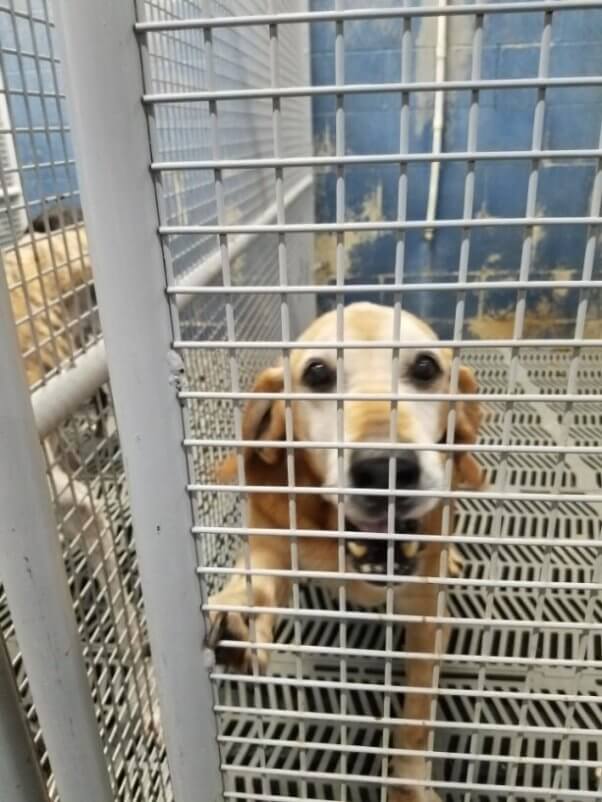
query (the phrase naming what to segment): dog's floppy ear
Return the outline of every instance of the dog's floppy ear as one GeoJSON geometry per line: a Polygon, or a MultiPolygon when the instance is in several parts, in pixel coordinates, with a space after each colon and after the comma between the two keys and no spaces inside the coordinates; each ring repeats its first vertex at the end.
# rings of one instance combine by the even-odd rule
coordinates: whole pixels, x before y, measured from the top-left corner
{"type": "MultiPolygon", "coordinates": [[[[477,442],[480,427],[482,419],[482,412],[479,402],[475,400],[457,401],[454,441],[457,444],[473,444],[477,442]]],[[[481,488],[484,482],[484,471],[472,453],[465,451],[454,453],[454,465],[460,484],[476,489],[481,488]]],[[[458,388],[460,393],[475,394],[478,390],[478,385],[473,372],[468,366],[460,366],[458,378],[458,388]]]]}
{"type": "MultiPolygon", "coordinates": [[[[248,400],[243,411],[242,434],[244,440],[257,440],[274,441],[284,439],[285,433],[284,402],[280,400],[259,398],[248,400]]],[[[282,391],[284,383],[282,366],[265,369],[257,378],[252,391],[258,393],[278,393],[282,391]]],[[[254,453],[267,464],[274,464],[281,458],[284,453],[282,449],[268,446],[262,447],[258,445],[244,449],[245,461],[254,453]]],[[[232,480],[236,475],[236,455],[232,453],[221,465],[218,469],[218,476],[223,480],[232,480]]]]}
{"type": "MultiPolygon", "coordinates": [[[[284,401],[276,399],[259,399],[248,400],[244,410],[242,427],[243,439],[248,440],[261,440],[272,441],[284,439],[285,433],[284,401]]],[[[253,392],[260,393],[277,393],[282,391],[284,382],[282,367],[274,367],[265,370],[259,375],[254,385],[253,392]]],[[[283,453],[281,448],[255,446],[252,450],[256,452],[262,460],[269,464],[275,463],[283,453]]]]}

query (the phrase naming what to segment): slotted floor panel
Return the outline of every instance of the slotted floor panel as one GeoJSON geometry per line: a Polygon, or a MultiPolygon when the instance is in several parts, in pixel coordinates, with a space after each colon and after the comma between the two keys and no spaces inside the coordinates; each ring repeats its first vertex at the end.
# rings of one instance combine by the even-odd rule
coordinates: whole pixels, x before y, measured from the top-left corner
{"type": "MultiPolygon", "coordinates": [[[[433,778],[451,785],[438,793],[447,802],[493,802],[572,799],[570,792],[597,791],[600,783],[595,764],[602,762],[602,696],[599,700],[602,660],[602,611],[601,578],[602,504],[576,501],[555,504],[527,499],[500,501],[479,498],[462,500],[457,507],[455,533],[482,538],[482,543],[459,543],[467,585],[454,586],[448,597],[449,613],[455,620],[441,676],[433,764],[433,778]],[[501,584],[494,588],[481,581],[493,579],[501,584]],[[569,698],[575,694],[588,697],[584,702],[569,698]],[[559,789],[560,796],[544,789],[559,789]]],[[[300,643],[315,647],[310,654],[274,653],[270,677],[258,683],[222,679],[218,687],[218,711],[227,789],[241,799],[284,797],[373,802],[380,800],[385,701],[384,674],[385,625],[350,618],[345,626],[346,646],[363,653],[346,659],[348,690],[340,689],[340,656],[326,650],[340,645],[340,620],[319,613],[338,609],[326,591],[313,585],[301,589],[300,607],[316,611],[315,617],[300,617],[300,643]]],[[[467,355],[479,378],[486,414],[481,443],[525,445],[599,445],[602,441],[602,404],[578,403],[515,401],[511,405],[487,400],[487,394],[508,392],[509,353],[484,349],[467,355]]],[[[486,453],[481,460],[493,488],[500,481],[509,492],[596,493],[602,486],[602,457],[537,453],[486,453]]],[[[549,395],[566,393],[571,351],[521,350],[517,384],[510,392],[549,395]]],[[[602,386],[602,354],[585,350],[577,378],[576,393],[599,393],[602,386]]],[[[276,639],[283,644],[297,643],[293,616],[281,622],[276,639]]],[[[394,660],[393,684],[403,685],[403,661],[394,660]]],[[[390,695],[390,715],[400,715],[400,698],[390,695]]],[[[403,648],[403,630],[394,627],[395,649],[403,648]]]]}
{"type": "MultiPolygon", "coordinates": [[[[475,678],[468,676],[442,680],[438,732],[435,741],[435,780],[473,787],[473,799],[508,800],[504,786],[543,788],[554,787],[579,791],[596,791],[598,782],[594,763],[599,760],[599,739],[595,734],[602,726],[602,709],[599,704],[557,701],[557,697],[527,701],[523,700],[525,685],[519,680],[488,678],[481,691],[499,696],[475,696],[475,678]],[[562,727],[569,719],[577,730],[575,735],[549,734],[550,727],[562,727]],[[498,791],[479,792],[478,785],[500,786],[498,791]],[[481,726],[476,736],[471,726],[475,721],[481,726]]],[[[348,798],[356,802],[378,800],[383,727],[377,718],[383,702],[364,690],[348,692],[346,713],[357,721],[347,726],[346,741],[348,746],[345,772],[341,762],[342,749],[340,727],[324,719],[341,711],[340,691],[315,688],[298,693],[294,688],[262,687],[258,693],[261,707],[286,711],[287,715],[274,714],[259,721],[252,711],[220,721],[224,764],[229,767],[228,789],[245,796],[255,794],[301,798],[300,780],[307,778],[307,795],[313,799],[338,800],[342,797],[338,775],[346,774],[348,798]],[[301,708],[306,714],[302,721],[294,713],[301,708]],[[262,743],[263,753],[256,746],[262,743]]],[[[242,692],[236,687],[221,691],[232,703],[239,703],[242,692]]],[[[463,790],[440,792],[447,801],[462,798],[463,790]]],[[[337,680],[339,672],[322,668],[321,679],[337,680]]],[[[549,794],[523,795],[518,791],[515,799],[549,799],[549,794]]],[[[371,672],[363,672],[361,681],[382,679],[371,672]]],[[[399,699],[393,702],[393,712],[399,714],[399,699]]]]}

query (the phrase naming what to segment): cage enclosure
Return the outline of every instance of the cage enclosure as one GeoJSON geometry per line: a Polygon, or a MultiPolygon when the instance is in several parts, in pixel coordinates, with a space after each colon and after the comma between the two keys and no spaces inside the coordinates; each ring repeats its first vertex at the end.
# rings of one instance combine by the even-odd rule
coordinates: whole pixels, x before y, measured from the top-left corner
{"type": "MultiPolygon", "coordinates": [[[[599,799],[602,794],[602,515],[602,216],[602,1],[519,0],[473,3],[238,0],[0,0],[0,240],[4,270],[2,383],[3,501],[1,626],[8,659],[0,664],[0,689],[8,711],[0,736],[12,802],[103,800],[421,802],[439,797],[446,802],[599,799]],[[358,301],[392,308],[391,333],[369,337],[373,367],[385,350],[392,357],[391,387],[380,391],[394,427],[400,407],[433,403],[427,391],[408,396],[393,376],[411,347],[399,322],[408,311],[432,327],[449,353],[451,376],[443,437],[421,448],[443,460],[447,486],[436,493],[444,510],[440,529],[418,542],[444,544],[440,576],[403,579],[436,587],[436,610],[405,612],[394,605],[396,544],[412,539],[390,519],[384,566],[373,582],[386,591],[383,606],[356,607],[349,592],[349,487],[341,467],[351,451],[372,451],[374,442],[346,442],[351,402],[371,402],[350,387],[351,353],[362,349],[344,337],[345,308],[358,301]],[[313,536],[297,515],[305,489],[295,483],[296,454],[319,438],[299,435],[296,406],[307,394],[292,380],[297,338],[317,316],[333,312],[336,333],[318,348],[337,368],[329,394],[336,422],[319,447],[336,451],[335,507],[336,569],[312,569],[299,557],[313,536]],[[267,490],[287,498],[287,531],[258,531],[243,456],[265,433],[248,436],[244,413],[258,374],[276,364],[283,366],[283,440],[262,443],[283,453],[284,479],[267,490]],[[473,370],[483,417],[478,442],[467,447],[449,435],[466,396],[459,384],[460,364],[473,370]],[[254,583],[266,576],[286,578],[291,593],[276,603],[274,642],[258,632],[254,583]],[[417,687],[406,671],[408,660],[421,660],[403,634],[410,625],[437,629],[432,677],[417,687]],[[228,610],[244,617],[249,671],[232,667],[233,631],[214,629],[228,610]],[[413,725],[403,699],[428,692],[425,742],[399,741],[396,733],[413,725]],[[454,457],[471,451],[486,473],[481,490],[451,485],[454,457]],[[249,543],[259,535],[286,543],[286,567],[256,566],[249,543]],[[238,572],[246,594],[226,605],[215,595],[238,572]],[[220,464],[234,452],[237,472],[231,485],[218,476],[220,464]],[[396,761],[420,761],[424,774],[396,774],[396,761]],[[23,757],[36,764],[35,783],[21,786],[23,757]],[[42,442],[46,480],[39,465],[36,438],[42,442]]],[[[395,477],[385,485],[394,512],[395,477]]]]}

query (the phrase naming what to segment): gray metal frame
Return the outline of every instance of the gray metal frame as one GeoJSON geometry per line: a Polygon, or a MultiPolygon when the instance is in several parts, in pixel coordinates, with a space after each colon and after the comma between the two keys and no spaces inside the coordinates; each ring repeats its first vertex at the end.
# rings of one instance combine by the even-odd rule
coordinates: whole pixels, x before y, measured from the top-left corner
{"type": "Polygon", "coordinates": [[[60,0],[55,6],[69,96],[77,99],[70,110],[92,255],[115,404],[130,491],[132,514],[164,733],[175,798],[180,802],[218,799],[222,790],[212,704],[212,692],[203,653],[203,622],[199,612],[202,599],[194,569],[196,557],[191,531],[193,523],[191,501],[185,489],[189,480],[186,460],[181,444],[184,434],[182,413],[177,397],[179,364],[170,347],[176,335],[164,293],[169,280],[157,229],[157,199],[148,166],[152,160],[147,122],[140,99],[144,91],[134,27],[134,4],[117,0],[100,3],[95,0],[60,0]]]}
{"type": "Polygon", "coordinates": [[[28,670],[30,684],[62,802],[110,802],[112,792],[97,725],[64,566],[39,443],[12,315],[6,279],[3,268],[0,273],[0,428],[0,547],[2,578],[24,660],[28,670]]]}

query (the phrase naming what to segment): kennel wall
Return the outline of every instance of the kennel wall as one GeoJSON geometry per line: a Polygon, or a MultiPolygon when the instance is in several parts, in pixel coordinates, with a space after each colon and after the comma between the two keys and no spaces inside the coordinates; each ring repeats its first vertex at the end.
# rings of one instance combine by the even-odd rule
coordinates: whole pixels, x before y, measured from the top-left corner
{"type": "MultiPolygon", "coordinates": [[[[140,580],[156,681],[169,774],[158,743],[139,756],[139,770],[158,774],[150,798],[268,800],[383,800],[394,779],[388,773],[392,727],[400,721],[399,689],[404,687],[402,621],[392,610],[361,612],[305,583],[296,559],[297,532],[291,530],[292,608],[282,617],[268,677],[226,673],[203,643],[209,591],[225,581],[237,543],[246,541],[245,494],[216,484],[212,469],[227,450],[243,446],[239,414],[255,371],[281,356],[286,366],[292,340],[316,310],[367,297],[426,314],[459,358],[475,367],[488,415],[477,451],[491,483],[484,493],[459,493],[454,539],[466,562],[462,578],[447,577],[442,585],[452,621],[450,648],[441,663],[428,752],[434,785],[445,800],[597,799],[600,795],[601,535],[602,431],[599,225],[601,221],[600,66],[595,52],[602,2],[548,1],[369,8],[348,4],[291,8],[278,4],[136,4],[60,1],[58,26],[115,405],[125,459],[140,580]],[[443,77],[436,33],[442,17],[448,22],[449,63],[457,72],[443,77]],[[441,193],[432,218],[426,189],[434,164],[440,167],[441,193]],[[433,152],[433,123],[442,94],[446,102],[440,154],[433,152]],[[555,123],[571,97],[582,105],[572,127],[555,123]],[[313,81],[307,68],[309,32],[313,43],[313,81]],[[309,102],[314,103],[314,142],[310,135],[309,102]]],[[[50,766],[66,762],[62,743],[49,743],[50,766]]],[[[114,790],[115,775],[101,725],[99,742],[114,790]]],[[[132,798],[150,796],[135,767],[132,798]]],[[[137,740],[114,734],[112,742],[125,751],[137,740]]],[[[70,777],[56,772],[67,800],[70,777]]],[[[443,600],[436,621],[447,623],[443,600]]]]}
{"type": "MultiPolygon", "coordinates": [[[[424,156],[407,164],[408,193],[406,214],[409,219],[459,219],[463,214],[467,151],[498,152],[498,159],[478,159],[474,166],[472,208],[475,217],[523,217],[531,172],[530,155],[535,147],[555,152],[539,161],[535,210],[538,217],[566,217],[588,213],[592,182],[592,161],[562,157],[562,152],[599,147],[602,88],[594,82],[584,86],[556,85],[545,89],[540,127],[533,129],[537,89],[481,85],[478,91],[478,115],[470,92],[448,89],[442,96],[416,89],[408,96],[408,150],[424,156]],[[429,154],[437,150],[437,134],[445,151],[435,183],[429,154]]],[[[554,79],[569,79],[575,72],[593,79],[602,72],[602,15],[594,9],[558,7],[548,30],[549,47],[542,57],[543,18],[541,11],[518,13],[501,8],[497,14],[485,15],[478,29],[472,15],[418,16],[412,20],[412,51],[407,78],[417,83],[440,77],[452,83],[472,78],[479,81],[524,80],[544,73],[554,79]],[[444,47],[436,48],[443,24],[444,47]]],[[[401,94],[375,92],[345,97],[345,153],[381,157],[380,162],[348,165],[345,177],[346,209],[350,221],[393,220],[397,215],[398,165],[384,162],[383,155],[399,152],[401,94]]],[[[352,20],[346,27],[343,67],[346,83],[395,84],[401,71],[401,20],[352,20]]],[[[532,279],[579,278],[587,234],[584,226],[541,226],[535,229],[529,274],[532,279]]],[[[404,275],[415,282],[427,273],[430,281],[443,281],[456,274],[462,246],[460,231],[455,226],[433,230],[406,231],[404,275]]],[[[466,268],[473,279],[515,279],[521,258],[522,232],[516,225],[497,229],[484,227],[472,231],[466,268]]],[[[345,281],[360,284],[394,281],[396,236],[392,231],[355,232],[347,240],[345,281]]],[[[572,334],[578,293],[531,289],[527,296],[525,336],[572,334]]],[[[515,292],[494,290],[466,294],[466,332],[482,338],[512,333],[515,292]]],[[[320,86],[334,83],[335,28],[331,22],[312,23],[312,84],[320,86]]],[[[452,336],[455,310],[444,294],[427,292],[407,296],[406,307],[436,323],[439,336],[452,336]]],[[[335,102],[331,95],[313,97],[313,129],[316,152],[334,154],[335,102]]],[[[317,177],[317,220],[334,220],[336,212],[333,169],[317,177]]],[[[320,279],[333,282],[335,275],[335,236],[318,234],[316,249],[320,279]]],[[[330,6],[317,0],[311,6],[317,12],[330,6]]]]}

